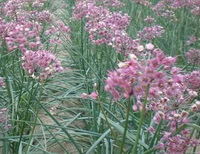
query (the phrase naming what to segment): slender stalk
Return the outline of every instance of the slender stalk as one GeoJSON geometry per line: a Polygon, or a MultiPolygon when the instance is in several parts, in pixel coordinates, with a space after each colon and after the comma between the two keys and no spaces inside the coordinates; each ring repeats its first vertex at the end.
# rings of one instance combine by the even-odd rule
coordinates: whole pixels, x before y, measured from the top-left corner
{"type": "Polygon", "coordinates": [[[104,109],[104,107],[101,101],[100,100],[99,96],[98,98],[98,102],[100,106],[100,108],[105,118],[106,122],[108,126],[111,131],[111,134],[114,138],[116,142],[116,143],[120,148],[120,142],[118,142],[117,137],[117,136],[114,132],[111,126],[111,125],[108,120],[106,113],[104,109]]]}
{"type": "MultiPolygon", "coordinates": [[[[35,110],[36,110],[35,118],[32,130],[30,138],[25,150],[25,154],[29,153],[28,152],[29,147],[31,143],[32,137],[33,139],[33,134],[35,130],[38,117],[39,111],[39,106],[37,103],[36,106],[35,110]]],[[[38,101],[42,100],[41,99],[42,92],[43,88],[43,84],[41,84],[40,87],[39,96],[38,101]]]]}
{"type": "Polygon", "coordinates": [[[137,152],[137,145],[139,141],[140,135],[141,130],[143,122],[145,117],[146,106],[148,99],[147,101],[149,92],[150,85],[148,85],[146,89],[144,102],[142,107],[141,116],[139,121],[139,125],[137,131],[136,138],[133,149],[132,154],[136,154],[137,152]]]}
{"type": "Polygon", "coordinates": [[[144,152],[144,154],[151,154],[151,153],[156,151],[157,149],[154,147],[150,149],[149,150],[144,152]]]}
{"type": "Polygon", "coordinates": [[[83,24],[83,19],[81,19],[81,53],[82,59],[81,60],[83,69],[85,76],[87,76],[85,67],[84,58],[83,60],[84,54],[84,24],[83,26],[84,22],[83,24]]]}
{"type": "Polygon", "coordinates": [[[185,6],[182,13],[182,17],[183,21],[182,19],[182,24],[180,36],[181,44],[181,52],[183,61],[186,66],[187,63],[184,57],[185,53],[185,38],[184,40],[187,24],[187,20],[186,19],[188,18],[185,18],[186,12],[186,8],[185,6]]]}
{"type": "MultiPolygon", "coordinates": [[[[28,116],[28,112],[30,108],[29,109],[31,100],[34,87],[34,83],[33,81],[31,90],[29,100],[27,104],[27,109],[26,107],[24,122],[25,120],[26,121],[28,116]]],[[[23,122],[22,129],[21,127],[20,138],[17,146],[17,150],[18,152],[22,139],[22,138],[26,124],[27,123],[23,122]]]]}
{"type": "MultiPolygon", "coordinates": [[[[0,138],[4,140],[1,141],[3,142],[2,145],[2,151],[1,152],[6,154],[9,153],[9,145],[10,147],[8,139],[5,138],[9,138],[9,137],[7,133],[2,133],[2,136],[4,136],[0,138]],[[3,139],[4,138],[6,139],[3,139]]],[[[0,127],[0,131],[3,132],[4,132],[4,127],[3,129],[1,125],[0,127]]]]}
{"type": "Polygon", "coordinates": [[[122,143],[120,149],[120,154],[122,154],[123,150],[123,149],[125,142],[127,131],[129,120],[128,121],[129,117],[129,114],[131,106],[130,97],[128,100],[128,104],[126,116],[125,126],[124,130],[122,143]]]}
{"type": "Polygon", "coordinates": [[[117,139],[115,134],[114,133],[114,132],[107,118],[103,105],[101,102],[99,96],[98,98],[98,102],[101,110],[105,118],[106,122],[108,126],[111,131],[111,135],[115,137],[115,141],[117,139]]]}

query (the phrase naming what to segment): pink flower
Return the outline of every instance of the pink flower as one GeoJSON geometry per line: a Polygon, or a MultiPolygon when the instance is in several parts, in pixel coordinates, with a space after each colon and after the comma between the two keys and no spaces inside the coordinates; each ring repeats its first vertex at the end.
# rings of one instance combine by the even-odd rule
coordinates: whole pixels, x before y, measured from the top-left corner
{"type": "Polygon", "coordinates": [[[184,80],[188,88],[194,90],[194,91],[198,91],[200,88],[200,71],[194,71],[190,73],[185,75],[184,78],[184,80]]]}
{"type": "Polygon", "coordinates": [[[133,105],[132,109],[133,107],[133,111],[137,111],[138,109],[139,108],[135,105],[133,105]]]}
{"type": "Polygon", "coordinates": [[[49,23],[53,21],[53,14],[50,13],[49,10],[44,10],[40,12],[36,12],[34,13],[36,20],[38,20],[40,22],[44,22],[49,23]]]}
{"type": "Polygon", "coordinates": [[[161,37],[164,32],[165,32],[163,27],[158,25],[155,25],[150,27],[146,27],[138,34],[138,38],[142,40],[151,40],[155,38],[156,37],[161,37]]]}
{"type": "Polygon", "coordinates": [[[37,50],[39,51],[26,51],[22,57],[23,61],[22,65],[23,67],[27,72],[29,74],[33,77],[37,79],[44,80],[49,76],[56,72],[61,72],[63,71],[63,67],[61,66],[61,62],[58,60],[54,54],[49,52],[50,51],[41,50],[37,50]],[[36,76],[34,75],[39,74],[36,76]]]}
{"type": "Polygon", "coordinates": [[[152,23],[156,21],[155,20],[153,17],[148,16],[143,20],[148,23],[152,23]]]}
{"type": "Polygon", "coordinates": [[[92,92],[89,96],[90,98],[96,100],[98,98],[98,94],[96,92],[92,92]]]}
{"type": "Polygon", "coordinates": [[[195,104],[194,103],[191,107],[192,111],[197,112],[199,109],[197,105],[195,104]]]}
{"type": "Polygon", "coordinates": [[[151,125],[148,129],[148,130],[152,135],[155,131],[155,130],[151,125]]]}
{"type": "MultiPolygon", "coordinates": [[[[167,79],[166,75],[165,70],[157,71],[158,68],[164,65],[164,67],[169,67],[174,64],[175,60],[175,58],[169,57],[165,57],[165,56],[162,52],[157,50],[158,49],[154,49],[152,54],[152,58],[146,61],[144,65],[143,61],[138,61],[137,59],[133,59],[123,62],[120,64],[120,68],[115,70],[108,73],[108,77],[106,81],[106,83],[105,90],[110,92],[114,99],[116,100],[120,99],[120,96],[127,98],[131,95],[134,95],[139,98],[143,96],[145,92],[145,88],[148,84],[152,85],[149,91],[149,98],[159,98],[160,92],[165,93],[167,94],[172,92],[171,86],[167,86],[167,79]]],[[[183,77],[175,75],[177,76],[173,76],[174,81],[174,85],[175,85],[177,81],[180,86],[183,77]]],[[[179,88],[177,89],[177,93],[179,88]]]]}
{"type": "Polygon", "coordinates": [[[200,101],[196,101],[196,103],[195,103],[200,110],[200,101]]]}
{"type": "Polygon", "coordinates": [[[11,22],[8,24],[6,33],[5,38],[6,43],[8,47],[8,50],[11,51],[16,49],[19,48],[23,54],[27,49],[35,49],[41,47],[42,47],[42,45],[40,41],[40,36],[41,27],[39,23],[35,23],[28,21],[22,21],[18,22],[11,22]]]}
{"type": "Polygon", "coordinates": [[[10,123],[10,117],[8,108],[1,108],[0,111],[0,122],[1,126],[3,126],[6,132],[7,131],[10,129],[11,126],[10,123]]]}
{"type": "MultiPolygon", "coordinates": [[[[149,60],[143,59],[146,53],[141,53],[135,58],[128,58],[123,62],[121,62],[120,67],[116,69],[109,72],[106,82],[105,89],[107,91],[111,94],[114,100],[119,100],[122,98],[128,98],[132,96],[136,99],[134,106],[133,104],[133,109],[135,112],[138,108],[140,111],[145,95],[145,91],[149,84],[149,91],[147,99],[148,101],[146,108],[146,110],[152,110],[156,112],[153,118],[154,124],[158,125],[162,121],[165,125],[163,136],[161,142],[157,148],[164,149],[165,146],[168,153],[181,153],[189,148],[190,145],[193,145],[193,139],[187,138],[187,135],[184,136],[180,133],[175,136],[171,135],[179,128],[183,125],[188,123],[190,119],[189,117],[189,113],[184,110],[187,105],[196,97],[197,93],[189,87],[198,86],[198,71],[193,72],[185,75],[180,68],[175,67],[176,58],[167,56],[159,49],[156,48],[151,50],[153,51],[148,53],[149,60]],[[171,133],[168,132],[170,129],[171,133]]],[[[198,102],[191,105],[191,110],[195,112],[199,110],[200,103],[198,102]]],[[[147,130],[153,132],[155,128],[152,127],[147,130]]]]}
{"type": "Polygon", "coordinates": [[[154,45],[150,43],[146,44],[145,47],[146,49],[151,51],[152,50],[154,49],[154,45]]]}
{"type": "Polygon", "coordinates": [[[190,49],[186,54],[187,59],[188,63],[191,63],[193,65],[200,65],[200,50],[196,49],[190,49]]]}
{"type": "Polygon", "coordinates": [[[82,93],[81,96],[82,99],[86,99],[88,96],[88,94],[84,93],[82,93]]]}
{"type": "MultiPolygon", "coordinates": [[[[106,44],[115,48],[117,52],[135,52],[138,46],[138,41],[134,40],[127,35],[126,30],[130,22],[130,18],[127,14],[123,14],[120,12],[110,12],[108,8],[100,6],[94,1],[84,0],[86,1],[81,1],[77,3],[76,2],[76,7],[74,11],[74,18],[79,19],[85,17],[86,19],[85,30],[89,32],[89,37],[93,43],[97,45],[106,44]]],[[[104,2],[111,2],[116,1],[118,0],[101,0],[104,2]]]]}
{"type": "Polygon", "coordinates": [[[160,16],[171,19],[175,18],[175,13],[174,13],[176,9],[183,7],[186,5],[186,2],[182,0],[162,0],[158,1],[158,3],[152,7],[152,10],[159,16],[160,16]]]}
{"type": "Polygon", "coordinates": [[[23,6],[24,5],[24,1],[20,0],[9,0],[9,2],[8,0],[6,4],[5,2],[5,6],[3,8],[5,15],[8,16],[14,17],[16,12],[20,10],[23,6]]]}
{"type": "Polygon", "coordinates": [[[188,41],[186,42],[188,46],[189,45],[194,44],[197,40],[198,39],[194,36],[190,36],[188,41]]]}
{"type": "Polygon", "coordinates": [[[161,150],[165,148],[165,145],[162,143],[158,144],[156,147],[156,149],[160,149],[161,150]]]}
{"type": "Polygon", "coordinates": [[[0,87],[5,87],[5,83],[2,77],[0,77],[0,87]]]}
{"type": "Polygon", "coordinates": [[[69,33],[71,31],[70,28],[71,27],[66,26],[62,21],[58,21],[57,23],[59,27],[60,30],[64,33],[69,33]]]}
{"type": "MultiPolygon", "coordinates": [[[[175,154],[178,153],[184,153],[188,148],[192,146],[196,146],[198,143],[195,139],[191,139],[191,138],[184,135],[176,135],[174,136],[171,134],[167,135],[164,135],[161,139],[162,142],[156,147],[160,149],[166,148],[166,152],[175,154]],[[163,146],[160,146],[161,145],[163,146]]],[[[181,131],[184,133],[183,131],[185,130],[181,131]]]]}

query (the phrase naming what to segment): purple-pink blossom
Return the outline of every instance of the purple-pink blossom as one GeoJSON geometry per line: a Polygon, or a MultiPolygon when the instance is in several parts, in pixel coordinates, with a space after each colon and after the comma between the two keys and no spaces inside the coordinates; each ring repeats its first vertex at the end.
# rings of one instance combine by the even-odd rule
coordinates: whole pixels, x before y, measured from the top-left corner
{"type": "Polygon", "coordinates": [[[193,72],[186,74],[184,78],[185,80],[185,82],[188,88],[193,90],[198,91],[200,88],[200,71],[193,71],[193,72]]]}
{"type": "Polygon", "coordinates": [[[192,48],[193,49],[191,49],[186,53],[186,57],[188,62],[189,63],[193,65],[200,65],[200,50],[192,48]]]}
{"type": "Polygon", "coordinates": [[[98,94],[96,92],[92,92],[89,96],[90,98],[96,100],[98,98],[98,94]]]}
{"type": "Polygon", "coordinates": [[[156,25],[149,27],[145,27],[140,33],[139,31],[138,37],[139,39],[144,40],[151,40],[155,38],[156,37],[161,37],[162,35],[165,31],[163,27],[158,25],[156,25]]]}
{"type": "Polygon", "coordinates": [[[32,77],[37,78],[41,80],[44,80],[51,75],[56,72],[61,72],[63,71],[63,67],[61,66],[61,62],[58,60],[54,54],[49,52],[50,51],[41,50],[37,50],[39,51],[26,51],[23,56],[22,58],[23,62],[22,64],[23,68],[27,71],[28,74],[32,75],[32,77]]]}
{"type": "Polygon", "coordinates": [[[200,80],[198,71],[186,74],[179,68],[175,66],[176,58],[167,56],[163,53],[160,49],[152,47],[150,51],[143,49],[144,51],[136,58],[129,59],[125,61],[120,63],[118,68],[109,72],[106,81],[105,90],[109,92],[115,101],[125,98],[134,97],[135,101],[133,107],[133,111],[141,110],[143,104],[144,99],[147,94],[147,104],[145,107],[146,110],[155,111],[153,119],[154,125],[152,126],[147,130],[153,134],[155,129],[154,126],[155,125],[159,125],[162,121],[167,127],[163,132],[163,136],[160,142],[156,147],[162,151],[165,147],[167,152],[172,153],[181,153],[187,150],[189,147],[197,145],[199,143],[197,141],[188,137],[189,131],[186,129],[182,130],[180,134],[174,135],[172,134],[180,127],[190,122],[189,115],[190,113],[184,110],[185,106],[188,105],[190,106],[190,111],[194,112],[198,112],[200,108],[199,100],[191,104],[191,100],[195,99],[197,95],[197,90],[199,90],[199,84],[200,80]],[[143,59],[146,53],[148,55],[149,59],[143,59]],[[148,93],[145,92],[149,86],[148,93]]]}
{"type": "Polygon", "coordinates": [[[0,78],[0,87],[5,87],[5,83],[3,78],[1,76],[0,78]]]}
{"type": "Polygon", "coordinates": [[[26,51],[24,50],[30,49],[34,50],[35,49],[42,47],[42,44],[40,38],[40,34],[41,28],[40,24],[36,22],[36,23],[25,21],[19,23],[17,22],[12,22],[7,25],[6,29],[6,33],[5,37],[6,43],[8,47],[8,51],[12,51],[16,49],[20,49],[22,53],[26,51]]]}
{"type": "Polygon", "coordinates": [[[160,143],[157,147],[157,148],[162,150],[162,149],[166,148],[166,152],[173,154],[182,153],[184,153],[189,147],[193,147],[198,145],[199,143],[200,142],[195,139],[191,139],[188,135],[187,137],[187,133],[186,135],[179,135],[179,134],[174,136],[170,133],[168,133],[166,132],[164,136],[161,138],[161,142],[160,143]]]}
{"type": "Polygon", "coordinates": [[[0,111],[0,123],[1,127],[3,127],[7,132],[9,130],[11,126],[10,121],[10,117],[8,108],[1,108],[0,111]]]}
{"type": "Polygon", "coordinates": [[[120,12],[110,12],[108,8],[98,5],[93,1],[81,1],[76,3],[76,6],[74,12],[74,18],[76,19],[80,19],[84,17],[86,19],[85,30],[88,31],[90,40],[95,44],[97,45],[106,44],[115,48],[117,52],[135,52],[138,45],[138,41],[131,38],[130,38],[126,32],[126,30],[130,22],[130,18],[127,14],[123,14],[120,12]]]}
{"type": "Polygon", "coordinates": [[[92,93],[88,95],[87,93],[83,93],[81,94],[81,98],[84,99],[90,98],[94,100],[96,100],[98,97],[98,93],[96,92],[92,92],[92,93]]]}

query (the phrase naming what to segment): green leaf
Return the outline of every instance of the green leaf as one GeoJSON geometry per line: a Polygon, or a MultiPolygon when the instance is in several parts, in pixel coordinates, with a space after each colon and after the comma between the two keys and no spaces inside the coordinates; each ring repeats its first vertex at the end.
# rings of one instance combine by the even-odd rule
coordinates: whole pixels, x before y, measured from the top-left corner
{"type": "MultiPolygon", "coordinates": [[[[118,131],[122,134],[124,133],[124,127],[123,127],[117,123],[108,118],[107,118],[110,124],[118,131]]],[[[129,139],[133,144],[136,138],[136,136],[128,131],[127,130],[126,138],[129,139]]],[[[144,141],[139,140],[139,144],[145,148],[147,149],[150,147],[148,145],[143,142],[144,141]]],[[[105,118],[102,113],[101,115],[100,113],[100,117],[104,120],[105,120],[105,118]]]]}
{"type": "Polygon", "coordinates": [[[107,131],[103,133],[100,137],[89,149],[86,153],[87,154],[91,154],[98,144],[110,133],[110,129],[107,130],[107,131]]]}
{"type": "Polygon", "coordinates": [[[200,126],[199,126],[195,124],[190,123],[186,124],[186,125],[195,129],[199,131],[200,131],[200,126]]]}

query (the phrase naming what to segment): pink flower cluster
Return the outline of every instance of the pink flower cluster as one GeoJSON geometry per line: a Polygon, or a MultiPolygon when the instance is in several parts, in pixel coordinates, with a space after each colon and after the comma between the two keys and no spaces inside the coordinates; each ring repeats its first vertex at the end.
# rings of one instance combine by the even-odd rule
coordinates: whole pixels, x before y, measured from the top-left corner
{"type": "Polygon", "coordinates": [[[191,106],[191,110],[195,112],[196,112],[200,111],[200,101],[196,101],[196,103],[191,106]]]}
{"type": "Polygon", "coordinates": [[[10,129],[11,125],[9,122],[10,121],[10,117],[8,111],[10,111],[6,108],[1,108],[0,111],[0,125],[7,131],[10,129]]]}
{"type": "Polygon", "coordinates": [[[90,98],[94,100],[96,100],[98,98],[98,94],[95,92],[93,92],[89,95],[85,93],[84,92],[81,96],[82,99],[85,99],[89,97],[90,98]]]}
{"type": "Polygon", "coordinates": [[[55,72],[62,72],[63,70],[63,66],[62,68],[61,63],[56,57],[56,56],[48,51],[43,50],[39,50],[37,51],[27,51],[25,52],[23,57],[22,58],[23,62],[22,65],[25,70],[31,75],[32,75],[32,77],[43,81],[44,80],[55,72]]]}
{"type": "Polygon", "coordinates": [[[188,63],[192,64],[193,65],[200,65],[200,50],[192,48],[192,49],[189,50],[186,54],[187,59],[188,63]]]}
{"type": "Polygon", "coordinates": [[[17,23],[19,22],[12,22],[8,24],[7,23],[5,38],[7,44],[8,50],[8,51],[12,51],[16,49],[20,49],[22,53],[26,51],[28,49],[37,49],[41,47],[42,47],[41,41],[40,40],[40,36],[41,28],[42,28],[39,23],[35,22],[21,21],[23,22],[17,23]]]}
{"type": "Polygon", "coordinates": [[[180,154],[185,153],[188,148],[197,146],[200,143],[197,140],[193,139],[190,138],[189,134],[190,132],[186,130],[185,130],[181,132],[181,134],[176,135],[172,135],[172,133],[168,133],[166,132],[161,140],[161,143],[156,147],[159,149],[163,150],[163,153],[165,148],[168,150],[165,152],[172,154],[180,154]]]}
{"type": "Polygon", "coordinates": [[[6,30],[5,32],[7,25],[7,24],[0,16],[0,38],[3,38],[5,34],[6,30]]]}
{"type": "Polygon", "coordinates": [[[0,14],[0,38],[5,41],[5,43],[9,52],[16,50],[21,51],[23,62],[23,68],[33,77],[42,80],[46,79],[50,75],[55,72],[61,72],[63,69],[60,62],[53,53],[48,52],[50,51],[43,50],[46,46],[42,41],[41,37],[44,31],[48,38],[48,44],[58,44],[62,43],[60,36],[66,34],[62,37],[69,39],[68,33],[70,32],[70,28],[61,21],[54,21],[53,15],[47,10],[43,10],[42,6],[45,4],[46,0],[9,0],[4,2],[1,8],[2,12],[0,14]],[[54,22],[58,25],[56,29],[53,25],[54,22]],[[48,23],[45,27],[44,23],[48,23]],[[31,9],[27,8],[31,7],[31,9]],[[6,18],[7,20],[3,20],[6,18]]]}
{"type": "Polygon", "coordinates": [[[89,10],[92,10],[90,9],[94,10],[94,7],[96,10],[96,7],[95,2],[94,2],[87,0],[88,1],[84,0],[86,1],[77,1],[73,12],[73,17],[76,19],[81,19],[87,15],[88,13],[89,15],[89,10]]]}
{"type": "Polygon", "coordinates": [[[187,4],[188,8],[192,9],[191,10],[191,14],[192,13],[196,15],[200,16],[200,0],[187,0],[187,4]]]}
{"type": "Polygon", "coordinates": [[[184,6],[185,6],[185,1],[183,0],[160,0],[157,4],[152,7],[152,8],[155,12],[157,15],[167,18],[174,18],[175,16],[174,10],[175,12],[175,10],[184,6]]]}
{"type": "Polygon", "coordinates": [[[165,32],[163,27],[158,25],[155,25],[150,27],[146,27],[138,34],[138,38],[142,40],[152,40],[156,37],[159,37],[165,32]]]}
{"type": "MultiPolygon", "coordinates": [[[[168,80],[170,81],[166,76],[165,70],[171,69],[170,68],[170,66],[175,63],[175,58],[170,57],[166,57],[162,51],[158,49],[154,49],[153,51],[152,58],[147,60],[143,60],[139,61],[134,58],[125,62],[119,67],[122,67],[114,71],[109,72],[108,77],[106,81],[106,84],[105,89],[111,93],[115,100],[121,99],[120,98],[120,94],[122,93],[125,98],[127,98],[131,95],[136,95],[139,99],[144,96],[145,91],[145,87],[147,87],[147,85],[151,84],[150,93],[149,98],[155,98],[161,95],[161,92],[166,91],[163,94],[170,96],[170,93],[176,92],[178,97],[179,91],[179,89],[184,88],[182,86],[178,89],[175,89],[175,87],[176,83],[172,83],[177,81],[182,82],[178,80],[182,80],[182,78],[183,77],[174,75],[175,80],[168,82],[168,80]],[[157,70],[157,69],[161,67],[165,68],[164,69],[163,71],[157,70]],[[171,87],[171,89],[169,85],[173,86],[171,87]]],[[[179,85],[181,85],[180,82],[179,85]]]]}
{"type": "Polygon", "coordinates": [[[57,26],[55,27],[56,26],[51,26],[50,28],[45,31],[45,35],[47,35],[51,37],[50,39],[50,43],[55,45],[57,44],[61,44],[65,42],[63,41],[70,40],[70,36],[69,35],[70,31],[71,31],[69,27],[65,25],[62,21],[61,22],[60,20],[56,22],[57,26]],[[62,37],[63,36],[65,37],[62,37]]]}
{"type": "Polygon", "coordinates": [[[0,78],[0,87],[5,87],[5,83],[3,78],[1,76],[0,78]]]}
{"type": "MultiPolygon", "coordinates": [[[[118,7],[116,8],[123,6],[124,4],[118,0],[79,0],[81,1],[77,1],[75,7],[73,15],[75,17],[73,18],[80,19],[86,16],[87,17],[91,16],[92,14],[92,12],[96,14],[100,13],[99,11],[98,13],[98,10],[103,12],[104,11],[109,12],[108,9],[108,7],[112,6],[113,7],[118,7]],[[103,6],[105,7],[102,7],[103,6]]],[[[98,14],[100,15],[102,14],[98,14]]]]}
{"type": "Polygon", "coordinates": [[[190,36],[188,40],[186,42],[187,45],[191,45],[195,43],[196,43],[197,39],[193,34],[192,36],[190,36]]]}
{"type": "Polygon", "coordinates": [[[76,7],[74,11],[74,18],[79,19],[85,17],[87,21],[86,22],[85,29],[89,32],[91,41],[95,44],[99,45],[102,44],[106,44],[113,47],[114,48],[119,52],[127,51],[131,50],[134,51],[137,47],[138,45],[137,41],[130,38],[126,32],[126,30],[130,22],[130,17],[126,14],[123,15],[122,13],[111,12],[106,8],[101,6],[97,6],[95,2],[81,1],[76,4],[76,7]]]}
{"type": "Polygon", "coordinates": [[[44,11],[36,12],[34,13],[35,19],[40,22],[42,22],[49,23],[53,21],[53,15],[48,11],[50,10],[42,10],[44,11]]]}
{"type": "Polygon", "coordinates": [[[77,20],[79,17],[79,19],[87,15],[88,14],[90,14],[90,10],[93,11],[97,9],[98,9],[98,7],[102,8],[101,6],[107,7],[105,8],[108,9],[110,7],[118,8],[124,6],[124,3],[123,3],[118,0],[81,0],[76,2],[76,6],[74,10],[74,16],[77,20]]]}
{"type": "Polygon", "coordinates": [[[149,16],[148,16],[143,20],[146,22],[150,24],[156,21],[155,20],[153,17],[149,16]]]}
{"type": "Polygon", "coordinates": [[[44,6],[44,3],[48,0],[35,0],[32,5],[32,6],[36,8],[40,8],[44,6]]]}
{"type": "Polygon", "coordinates": [[[53,15],[47,11],[41,11],[41,14],[39,10],[40,9],[36,10],[38,9],[36,8],[41,8],[44,4],[46,0],[8,0],[8,1],[4,3],[3,11],[6,16],[14,18],[17,18],[18,21],[21,18],[19,17],[25,18],[29,17],[37,16],[37,13],[39,13],[38,16],[38,18],[41,17],[44,19],[45,18],[49,19],[48,18],[53,15]],[[24,8],[31,6],[35,9],[32,11],[33,10],[29,10],[29,11],[24,8]]]}
{"type": "Polygon", "coordinates": [[[8,16],[15,17],[17,12],[21,11],[21,10],[23,6],[25,1],[23,0],[11,0],[7,1],[4,5],[3,10],[6,16],[8,16]]]}
{"type": "Polygon", "coordinates": [[[181,8],[186,7],[190,9],[192,14],[196,15],[200,15],[200,1],[198,0],[160,0],[157,4],[152,7],[152,8],[157,14],[158,15],[169,18],[175,17],[175,10],[181,8]]]}
{"type": "MultiPolygon", "coordinates": [[[[105,89],[107,91],[111,94],[115,101],[116,101],[122,98],[128,98],[132,96],[136,99],[135,103],[133,106],[133,110],[135,111],[142,108],[144,98],[148,89],[147,103],[146,110],[155,111],[155,115],[153,119],[155,124],[158,125],[162,120],[166,127],[163,133],[166,134],[170,132],[173,133],[166,137],[165,135],[164,135],[158,147],[160,150],[164,146],[166,147],[168,152],[180,152],[184,151],[191,145],[196,145],[199,143],[194,140],[186,136],[182,135],[183,132],[187,132],[185,128],[180,134],[174,135],[173,134],[176,130],[182,126],[190,121],[189,116],[189,112],[185,111],[185,106],[191,106],[190,112],[197,112],[199,109],[200,103],[191,104],[192,100],[198,95],[195,88],[190,88],[185,80],[191,76],[194,76],[191,78],[194,82],[194,84],[198,85],[200,81],[198,76],[194,72],[190,74],[183,74],[180,69],[174,66],[176,59],[172,57],[167,57],[159,48],[149,50],[143,51],[140,56],[136,57],[137,56],[130,55],[130,59],[124,62],[121,62],[118,69],[109,72],[106,82],[105,89]],[[181,145],[177,143],[176,139],[180,139],[181,145]],[[179,147],[176,149],[177,145],[179,147]]],[[[155,129],[152,127],[148,129],[153,133],[155,129]]],[[[192,81],[188,81],[192,84],[192,81]]]]}
{"type": "Polygon", "coordinates": [[[199,89],[200,91],[200,71],[195,71],[191,72],[191,73],[186,75],[185,77],[185,81],[187,85],[188,88],[194,90],[198,92],[199,89]]]}
{"type": "MultiPolygon", "coordinates": [[[[3,6],[3,13],[1,14],[2,18],[5,16],[11,20],[5,21],[0,18],[0,36],[4,38],[5,38],[7,44],[8,50],[8,51],[12,51],[16,49],[21,49],[22,53],[26,51],[27,50],[35,50],[42,49],[43,45],[40,38],[42,31],[44,27],[43,27],[42,23],[46,22],[47,23],[51,23],[55,20],[54,19],[53,15],[48,11],[50,10],[43,10],[37,6],[35,9],[35,5],[40,5],[44,4],[46,0],[21,0],[13,1],[15,0],[10,0],[6,2],[5,2],[3,6]],[[30,7],[30,6],[34,7],[31,10],[26,8],[30,7]]],[[[69,31],[65,29],[65,31],[69,32],[69,31]]],[[[45,28],[48,27],[47,25],[45,28]]],[[[60,32],[63,32],[63,28],[62,31],[60,32]]]]}

